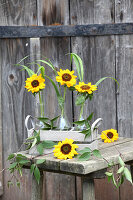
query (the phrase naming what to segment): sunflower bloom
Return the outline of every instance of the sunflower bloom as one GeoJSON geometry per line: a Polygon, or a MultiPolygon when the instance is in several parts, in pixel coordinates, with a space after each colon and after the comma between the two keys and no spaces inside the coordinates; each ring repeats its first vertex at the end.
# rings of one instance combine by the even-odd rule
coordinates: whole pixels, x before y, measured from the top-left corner
{"type": "Polygon", "coordinates": [[[36,93],[45,88],[45,83],[44,85],[45,80],[42,76],[40,73],[40,75],[34,74],[29,78],[27,78],[26,82],[25,80],[26,83],[25,88],[29,91],[27,92],[31,91],[32,93],[36,93]]]}
{"type": "Polygon", "coordinates": [[[104,140],[104,143],[110,143],[116,141],[114,140],[118,140],[119,136],[118,135],[117,130],[111,129],[107,130],[102,131],[101,135],[101,139],[104,140]]]}
{"type": "Polygon", "coordinates": [[[65,159],[65,161],[68,157],[68,159],[72,159],[74,156],[74,155],[78,154],[75,149],[79,147],[75,144],[72,143],[75,142],[71,139],[67,139],[67,138],[63,141],[58,143],[58,145],[53,146],[56,148],[52,151],[54,152],[54,156],[58,158],[59,159],[65,159]]]}
{"type": "Polygon", "coordinates": [[[90,82],[87,84],[86,84],[83,82],[79,82],[79,85],[76,85],[75,88],[78,92],[82,93],[87,92],[89,94],[91,94],[93,91],[97,90],[97,86],[95,85],[91,85],[91,82],[90,82]]]}
{"type": "Polygon", "coordinates": [[[67,85],[67,87],[70,87],[76,84],[76,80],[77,76],[72,75],[74,74],[74,71],[71,71],[67,69],[65,70],[60,69],[60,72],[57,72],[59,76],[56,76],[56,81],[61,83],[61,85],[67,85]]]}

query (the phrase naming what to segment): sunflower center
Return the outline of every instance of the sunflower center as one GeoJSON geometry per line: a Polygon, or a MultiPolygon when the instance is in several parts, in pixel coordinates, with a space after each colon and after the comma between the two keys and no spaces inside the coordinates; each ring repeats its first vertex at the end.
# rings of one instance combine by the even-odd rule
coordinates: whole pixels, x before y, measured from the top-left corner
{"type": "Polygon", "coordinates": [[[70,81],[71,79],[72,78],[70,74],[66,73],[65,72],[62,76],[63,81],[70,81]]]}
{"type": "Polygon", "coordinates": [[[31,84],[34,88],[35,87],[39,86],[39,84],[38,80],[33,80],[31,84]]]}
{"type": "Polygon", "coordinates": [[[89,90],[90,88],[90,86],[86,85],[84,85],[80,87],[82,90],[89,90]]]}
{"type": "Polygon", "coordinates": [[[113,133],[112,132],[108,132],[107,135],[110,139],[113,138],[113,133]]]}
{"type": "Polygon", "coordinates": [[[63,154],[69,154],[71,151],[71,145],[69,144],[64,144],[63,146],[62,144],[61,151],[63,154]]]}

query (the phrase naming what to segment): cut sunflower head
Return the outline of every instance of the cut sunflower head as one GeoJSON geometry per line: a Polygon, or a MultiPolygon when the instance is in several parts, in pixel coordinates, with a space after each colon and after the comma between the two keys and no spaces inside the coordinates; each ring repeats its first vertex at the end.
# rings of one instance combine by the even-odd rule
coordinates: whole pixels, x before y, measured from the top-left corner
{"type": "Polygon", "coordinates": [[[36,93],[45,88],[45,83],[44,85],[45,80],[42,76],[40,73],[40,75],[34,74],[29,78],[27,78],[26,82],[25,80],[26,83],[25,88],[29,91],[27,92],[31,91],[32,93],[36,93]]]}
{"type": "Polygon", "coordinates": [[[57,72],[59,76],[56,76],[56,81],[61,83],[61,85],[67,85],[67,87],[70,87],[76,84],[76,80],[77,76],[73,75],[74,73],[74,71],[71,71],[67,69],[65,70],[60,69],[60,70],[61,71],[57,72]]]}
{"type": "Polygon", "coordinates": [[[65,161],[68,157],[68,159],[72,159],[74,156],[74,155],[78,154],[75,149],[79,147],[75,144],[72,143],[75,142],[71,139],[67,139],[67,138],[63,141],[58,143],[58,145],[53,146],[56,148],[52,151],[54,152],[54,156],[58,158],[59,159],[65,159],[65,161]]]}
{"type": "Polygon", "coordinates": [[[91,82],[90,82],[87,84],[86,84],[83,82],[79,82],[79,85],[76,85],[75,88],[78,92],[82,93],[87,92],[89,94],[91,94],[93,91],[97,90],[97,86],[95,85],[91,85],[91,82]]]}
{"type": "Polygon", "coordinates": [[[102,131],[101,135],[101,139],[104,140],[105,143],[110,143],[116,141],[114,140],[118,140],[119,136],[118,135],[117,130],[111,129],[107,130],[102,131]]]}

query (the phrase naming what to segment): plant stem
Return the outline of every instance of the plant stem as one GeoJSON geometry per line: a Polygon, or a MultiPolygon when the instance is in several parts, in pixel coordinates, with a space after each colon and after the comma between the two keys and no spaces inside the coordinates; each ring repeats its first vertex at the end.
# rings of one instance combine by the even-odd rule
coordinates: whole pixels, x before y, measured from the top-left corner
{"type": "Polygon", "coordinates": [[[39,90],[39,97],[40,107],[41,117],[45,116],[44,115],[44,110],[42,102],[41,93],[39,90]]]}
{"type": "MultiPolygon", "coordinates": [[[[67,88],[68,87],[64,86],[64,95],[63,96],[64,102],[65,104],[66,92],[67,88]]],[[[64,109],[63,107],[61,115],[63,116],[64,114],[64,109]]]]}
{"type": "Polygon", "coordinates": [[[82,104],[80,108],[80,111],[79,120],[80,122],[83,112],[84,104],[82,104]]]}

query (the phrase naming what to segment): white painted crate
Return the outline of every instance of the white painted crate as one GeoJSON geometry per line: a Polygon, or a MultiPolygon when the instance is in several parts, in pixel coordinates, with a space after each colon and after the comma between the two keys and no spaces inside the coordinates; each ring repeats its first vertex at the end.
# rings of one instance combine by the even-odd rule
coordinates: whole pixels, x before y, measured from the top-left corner
{"type": "MultiPolygon", "coordinates": [[[[100,118],[99,118],[92,124],[91,129],[91,133],[92,133],[90,137],[87,137],[85,140],[85,136],[84,134],[79,132],[80,131],[69,130],[69,131],[51,130],[48,131],[40,130],[40,141],[48,140],[55,141],[62,141],[66,139],[66,138],[71,139],[73,139],[77,144],[79,148],[79,150],[83,149],[84,147],[88,147],[92,149],[93,150],[98,148],[98,127],[101,123],[102,119],[100,118]]],[[[29,114],[26,118],[25,123],[25,125],[27,129],[28,133],[28,137],[34,136],[33,135],[33,133],[35,129],[35,124],[34,124],[31,116],[29,114]],[[31,120],[31,123],[33,127],[30,130],[28,127],[28,121],[31,120]]],[[[29,150],[29,154],[38,154],[36,148],[37,147],[33,147],[33,148],[29,150]]],[[[53,149],[46,149],[44,150],[44,154],[45,154],[49,153],[53,151],[53,149]]]]}

